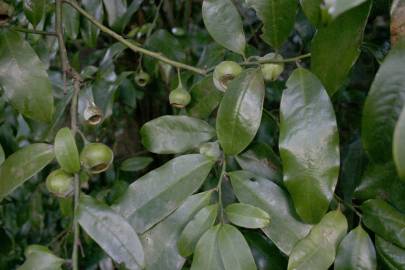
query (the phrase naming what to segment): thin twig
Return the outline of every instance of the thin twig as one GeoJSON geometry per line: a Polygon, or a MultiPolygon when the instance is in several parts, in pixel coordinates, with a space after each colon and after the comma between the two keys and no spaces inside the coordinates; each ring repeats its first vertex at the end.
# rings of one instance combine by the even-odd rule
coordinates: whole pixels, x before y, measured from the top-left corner
{"type": "Polygon", "coordinates": [[[337,201],[345,206],[353,212],[360,218],[362,218],[362,214],[356,209],[354,208],[356,207],[352,207],[354,206],[348,203],[338,196],[339,195],[334,194],[334,196],[337,201]]]}
{"type": "Polygon", "coordinates": [[[175,67],[191,71],[198,74],[206,75],[206,70],[202,69],[173,60],[170,59],[158,52],[154,52],[141,47],[126,39],[122,36],[105,26],[101,23],[95,18],[83,9],[75,2],[71,0],[65,0],[63,1],[71,6],[103,32],[112,37],[132,50],[136,52],[141,53],[159,60],[175,67]]]}
{"type": "Polygon", "coordinates": [[[56,32],[52,32],[36,30],[25,28],[17,26],[13,26],[9,28],[10,30],[20,32],[31,34],[48,35],[53,36],[57,36],[57,34],[56,32]]]}
{"type": "Polygon", "coordinates": [[[222,183],[226,173],[226,162],[225,157],[222,164],[222,166],[221,173],[219,178],[218,183],[216,190],[218,191],[218,205],[219,203],[221,221],[223,224],[224,220],[224,213],[222,199],[222,183]]]}

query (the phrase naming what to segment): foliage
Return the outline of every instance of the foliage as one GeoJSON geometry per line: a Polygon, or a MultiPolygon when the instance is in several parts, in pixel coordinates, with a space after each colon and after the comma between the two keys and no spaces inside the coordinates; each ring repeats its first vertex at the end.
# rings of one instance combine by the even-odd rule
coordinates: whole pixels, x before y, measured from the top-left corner
{"type": "Polygon", "coordinates": [[[95,269],[246,270],[405,269],[405,105],[405,51],[403,1],[373,0],[205,0],[201,1],[131,0],[0,0],[0,269],[95,269]]]}

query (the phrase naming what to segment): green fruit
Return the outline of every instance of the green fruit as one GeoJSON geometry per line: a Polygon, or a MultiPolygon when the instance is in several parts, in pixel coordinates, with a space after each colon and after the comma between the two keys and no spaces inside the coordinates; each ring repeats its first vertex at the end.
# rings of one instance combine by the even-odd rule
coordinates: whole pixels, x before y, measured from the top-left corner
{"type": "MultiPolygon", "coordinates": [[[[274,81],[278,79],[278,78],[284,70],[284,63],[267,63],[261,65],[261,70],[265,81],[274,81]]],[[[277,55],[273,53],[270,53],[259,59],[262,60],[283,60],[283,58],[281,55],[277,55]]]]}
{"type": "Polygon", "coordinates": [[[213,80],[214,84],[218,90],[225,92],[227,90],[229,82],[242,72],[242,68],[238,63],[231,61],[224,61],[219,64],[216,67],[213,74],[213,80]]]}
{"type": "Polygon", "coordinates": [[[46,180],[46,186],[49,192],[53,194],[58,197],[65,198],[71,196],[74,190],[74,176],[65,172],[61,169],[58,169],[49,174],[46,180]]]}
{"type": "Polygon", "coordinates": [[[135,77],[135,81],[137,85],[141,87],[145,87],[149,82],[150,81],[150,77],[149,74],[143,71],[140,71],[135,77]]]}
{"type": "Polygon", "coordinates": [[[180,86],[170,92],[169,99],[170,105],[177,108],[183,108],[187,106],[190,102],[191,101],[191,97],[188,91],[183,88],[183,87],[180,86]]]}
{"type": "Polygon", "coordinates": [[[83,117],[84,119],[87,124],[95,126],[96,125],[100,124],[103,120],[103,113],[99,107],[98,108],[95,104],[91,104],[84,110],[83,117]]]}
{"type": "Polygon", "coordinates": [[[210,159],[214,160],[218,160],[221,156],[221,151],[218,142],[209,142],[202,144],[199,148],[199,153],[203,155],[204,155],[210,159]]]}
{"type": "Polygon", "coordinates": [[[90,143],[85,146],[80,155],[80,161],[82,165],[89,173],[93,174],[97,174],[106,171],[112,163],[113,159],[113,153],[111,149],[107,146],[101,143],[90,143]]]}

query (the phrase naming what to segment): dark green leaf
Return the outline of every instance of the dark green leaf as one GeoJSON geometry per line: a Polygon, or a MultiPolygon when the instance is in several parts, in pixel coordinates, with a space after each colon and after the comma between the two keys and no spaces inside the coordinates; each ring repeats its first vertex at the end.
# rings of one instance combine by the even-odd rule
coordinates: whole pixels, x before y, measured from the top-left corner
{"type": "Polygon", "coordinates": [[[288,266],[288,270],[328,269],[333,263],[335,259],[336,250],[340,242],[347,232],[348,225],[345,216],[339,211],[331,211],[325,215],[319,223],[313,227],[309,235],[297,243],[297,244],[293,249],[290,256],[288,266]]]}
{"type": "MultiPolygon", "coordinates": [[[[92,47],[96,47],[97,43],[97,39],[100,32],[100,30],[88,20],[83,20],[83,22],[81,28],[81,35],[83,39],[87,46],[92,47]]],[[[102,0],[82,0],[81,2],[85,10],[100,22],[103,21],[104,14],[103,3],[102,5],[102,0]]]]}
{"type": "Polygon", "coordinates": [[[248,245],[241,232],[233,226],[228,224],[224,224],[220,226],[217,238],[219,251],[220,251],[221,258],[224,266],[224,270],[257,270],[255,262],[248,245]]]}
{"type": "Polygon", "coordinates": [[[0,200],[13,191],[27,180],[40,171],[54,159],[54,151],[51,145],[40,143],[29,145],[19,150],[8,157],[0,168],[0,200]]]}
{"type": "Polygon", "coordinates": [[[195,246],[202,235],[210,228],[214,225],[217,216],[218,208],[218,204],[207,206],[200,210],[186,226],[182,232],[179,240],[177,245],[180,255],[184,257],[190,256],[194,251],[195,246]]]}
{"type": "Polygon", "coordinates": [[[287,39],[292,31],[294,27],[295,17],[297,5],[297,0],[246,0],[247,4],[255,9],[256,13],[263,23],[262,36],[263,40],[269,44],[276,49],[280,48],[287,39]]]}
{"type": "Polygon", "coordinates": [[[230,222],[240,227],[249,228],[254,229],[263,228],[269,225],[270,221],[270,216],[263,210],[257,207],[248,204],[240,203],[235,203],[227,206],[225,209],[226,216],[230,222]]]}
{"type": "Polygon", "coordinates": [[[186,61],[186,55],[183,47],[181,43],[172,35],[167,31],[163,29],[158,29],[150,36],[146,44],[147,48],[161,53],[171,59],[183,62],[186,61]]]}
{"type": "Polygon", "coordinates": [[[271,226],[267,227],[263,229],[264,233],[274,242],[281,251],[288,255],[296,243],[307,235],[311,228],[312,227],[299,221],[289,200],[288,194],[270,180],[256,177],[251,173],[243,171],[229,173],[233,189],[239,201],[253,205],[266,211],[271,218],[271,226]]]}
{"type": "Polygon", "coordinates": [[[260,125],[264,96],[264,83],[261,70],[249,69],[241,73],[238,77],[231,81],[219,107],[217,118],[217,135],[220,143],[226,154],[231,155],[237,155],[249,145],[253,139],[260,125]]]}
{"type": "Polygon", "coordinates": [[[64,33],[67,38],[71,40],[75,40],[78,37],[80,29],[80,16],[79,14],[74,8],[67,4],[66,4],[64,5],[63,6],[63,19],[64,33]]]}
{"type": "Polygon", "coordinates": [[[312,58],[311,61],[311,68],[321,81],[327,90],[330,96],[334,94],[344,82],[360,53],[359,49],[363,38],[363,33],[371,6],[369,1],[347,12],[326,26],[319,29],[312,42],[311,49],[312,58]],[[333,53],[330,52],[333,47],[333,53]]]}
{"type": "Polygon", "coordinates": [[[161,154],[166,154],[181,153],[196,147],[202,143],[208,141],[215,136],[215,130],[206,122],[199,119],[186,116],[173,116],[167,115],[155,119],[146,123],[141,129],[140,133],[142,137],[142,143],[150,152],[161,154]]]}
{"type": "Polygon", "coordinates": [[[302,7],[304,13],[310,22],[315,26],[317,26],[321,21],[321,11],[320,7],[322,3],[322,0],[300,0],[300,3],[302,7]]]}
{"type": "Polygon", "coordinates": [[[396,125],[393,142],[393,155],[395,163],[399,177],[403,180],[405,180],[405,105],[400,116],[400,117],[396,125]]]}
{"type": "Polygon", "coordinates": [[[361,209],[363,213],[362,221],[367,227],[385,239],[397,245],[402,248],[405,248],[405,215],[401,213],[384,201],[380,199],[373,199],[369,200],[362,204],[361,209]]]}
{"type": "Polygon", "coordinates": [[[24,0],[24,13],[28,20],[34,27],[35,28],[41,21],[45,14],[46,6],[46,0],[24,0]]]}
{"type": "Polygon", "coordinates": [[[194,84],[190,91],[191,97],[192,97],[191,102],[187,107],[188,112],[191,116],[204,119],[209,117],[213,111],[217,108],[221,100],[222,96],[222,92],[217,90],[214,85],[212,76],[208,76],[194,84]]]}
{"type": "Polygon", "coordinates": [[[20,38],[18,33],[10,31],[0,31],[0,83],[5,91],[5,95],[12,105],[24,115],[33,119],[47,122],[51,120],[54,111],[51,85],[47,74],[43,64],[27,42],[20,38]]]}
{"type": "Polygon", "coordinates": [[[401,112],[402,107],[405,102],[405,70],[404,66],[405,60],[405,42],[397,44],[386,57],[377,74],[372,85],[364,106],[362,125],[362,141],[365,149],[368,153],[371,159],[377,162],[392,161],[392,143],[395,126],[401,112]]]}
{"type": "Polygon", "coordinates": [[[200,154],[192,154],[178,157],[168,162],[162,166],[150,172],[132,183],[116,208],[131,224],[137,232],[143,233],[172,212],[190,195],[194,193],[201,186],[213,166],[213,161],[200,154]]]}
{"type": "Polygon", "coordinates": [[[242,20],[236,8],[231,0],[203,0],[202,13],[205,26],[210,34],[216,42],[228,49],[239,54],[244,55],[245,47],[246,43],[242,20]]]}
{"type": "Polygon", "coordinates": [[[376,252],[372,241],[367,233],[363,230],[361,226],[359,226],[352,230],[341,242],[337,251],[336,259],[334,265],[334,270],[361,270],[365,269],[369,270],[373,270],[377,269],[377,265],[376,252]]]}
{"type": "Polygon", "coordinates": [[[44,246],[34,245],[30,245],[32,246],[28,246],[26,253],[26,260],[23,265],[17,268],[17,270],[61,270],[62,266],[66,261],[56,256],[52,253],[44,246]]]}
{"type": "Polygon", "coordinates": [[[112,27],[115,31],[122,32],[128,24],[130,21],[133,15],[139,8],[143,1],[144,0],[133,0],[124,13],[119,17],[116,20],[112,26],[112,27]]]}
{"type": "Polygon", "coordinates": [[[93,240],[112,258],[118,263],[124,263],[128,269],[143,269],[145,264],[144,253],[141,243],[136,233],[131,226],[125,219],[115,212],[108,206],[96,201],[96,200],[89,196],[82,194],[80,199],[78,219],[80,225],[93,240]]]}
{"type": "Polygon", "coordinates": [[[220,250],[218,246],[218,236],[221,225],[217,225],[204,233],[204,234],[197,243],[193,259],[192,265],[190,270],[208,270],[206,269],[224,270],[225,269],[222,262],[220,255],[220,250]]]}
{"type": "Polygon", "coordinates": [[[306,223],[317,223],[325,214],[333,197],[334,190],[338,179],[340,158],[339,153],[339,137],[334,110],[328,95],[321,83],[312,73],[307,70],[301,68],[294,71],[287,82],[287,88],[283,93],[280,108],[280,137],[279,142],[280,154],[283,164],[284,182],[294,202],[298,214],[306,223]]]}
{"type": "Polygon", "coordinates": [[[382,260],[390,270],[405,270],[405,249],[403,249],[389,242],[378,236],[376,236],[376,248],[379,255],[382,260]]]}
{"type": "Polygon", "coordinates": [[[63,170],[69,173],[77,173],[80,169],[79,153],[76,144],[75,139],[70,129],[68,128],[63,128],[58,131],[55,138],[54,149],[56,158],[59,164],[63,170]]]}
{"type": "Polygon", "coordinates": [[[144,169],[152,162],[153,162],[153,158],[149,157],[134,157],[127,159],[121,164],[120,169],[120,170],[125,171],[130,171],[130,172],[143,170],[144,169]]]}
{"type": "Polygon", "coordinates": [[[184,202],[180,207],[165,219],[150,230],[146,232],[141,236],[141,240],[144,247],[146,262],[146,269],[151,270],[160,270],[165,269],[176,270],[180,270],[185,262],[185,260],[179,253],[177,245],[181,233],[185,226],[201,209],[209,204],[212,193],[210,190],[209,192],[199,193],[188,198],[184,202]]]}
{"type": "Polygon", "coordinates": [[[108,24],[110,27],[114,25],[119,19],[120,17],[124,15],[127,10],[126,6],[126,2],[122,0],[103,0],[108,17],[108,24]]]}

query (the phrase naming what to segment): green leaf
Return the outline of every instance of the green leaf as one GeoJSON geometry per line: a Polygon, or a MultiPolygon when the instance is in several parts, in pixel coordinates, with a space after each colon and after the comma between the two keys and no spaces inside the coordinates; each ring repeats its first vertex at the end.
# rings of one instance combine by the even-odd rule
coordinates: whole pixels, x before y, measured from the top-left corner
{"type": "Polygon", "coordinates": [[[281,251],[288,255],[296,243],[307,235],[311,228],[311,226],[303,223],[297,218],[288,196],[281,188],[274,183],[266,179],[257,177],[251,173],[244,171],[229,172],[229,174],[234,192],[240,202],[250,204],[260,208],[267,212],[271,218],[271,226],[267,227],[263,229],[264,233],[274,242],[281,251]]]}
{"type": "Polygon", "coordinates": [[[361,209],[363,213],[362,220],[365,225],[370,229],[380,236],[389,241],[397,245],[402,248],[405,248],[405,215],[398,211],[386,202],[380,199],[373,199],[369,200],[362,204],[361,209]]]}
{"type": "Polygon", "coordinates": [[[263,210],[257,207],[248,204],[240,203],[235,203],[228,205],[225,209],[226,216],[230,222],[237,226],[246,228],[255,229],[263,228],[269,225],[270,221],[270,216],[263,210]]]}
{"type": "Polygon", "coordinates": [[[54,159],[54,151],[51,145],[40,143],[29,145],[19,150],[8,157],[0,168],[0,201],[22,184],[40,171],[54,159]]]}
{"type": "Polygon", "coordinates": [[[405,102],[405,41],[396,45],[386,57],[377,74],[372,85],[364,106],[362,122],[362,141],[365,149],[373,161],[378,162],[383,162],[392,160],[392,143],[395,126],[400,115],[403,106],[405,102]]]}
{"type": "MultiPolygon", "coordinates": [[[[92,48],[96,47],[97,43],[97,39],[99,35],[100,31],[97,27],[87,20],[83,20],[80,31],[83,40],[87,46],[92,48]]],[[[99,21],[103,21],[104,14],[103,3],[102,5],[102,0],[82,0],[81,2],[84,9],[95,18],[99,21]]]]}
{"type": "Polygon", "coordinates": [[[140,171],[146,168],[149,164],[153,162],[153,158],[149,157],[134,157],[127,159],[121,164],[120,169],[120,170],[125,171],[133,172],[136,171],[140,171]]]}
{"type": "Polygon", "coordinates": [[[178,39],[176,38],[167,31],[163,29],[158,29],[150,36],[146,44],[147,48],[161,53],[171,59],[176,60],[182,62],[186,62],[186,56],[185,49],[178,39]]]}
{"type": "Polygon", "coordinates": [[[212,195],[212,191],[208,191],[188,197],[181,206],[165,219],[150,230],[146,232],[141,236],[141,240],[144,247],[146,263],[146,269],[151,270],[159,270],[163,269],[178,270],[182,269],[182,267],[186,260],[180,255],[177,247],[178,241],[183,230],[186,225],[201,209],[209,204],[212,195]]]}
{"type": "MultiPolygon", "coordinates": [[[[228,224],[224,224],[220,226],[218,234],[218,246],[224,267],[225,270],[257,270],[255,262],[248,245],[241,232],[233,226],[228,224]]],[[[213,269],[211,268],[205,268],[208,269],[213,269]]]]}
{"type": "Polygon", "coordinates": [[[116,31],[121,32],[123,31],[130,21],[134,13],[138,10],[140,6],[143,2],[143,0],[133,0],[129,6],[126,9],[125,13],[118,17],[112,26],[112,29],[116,31]]]}
{"type": "Polygon", "coordinates": [[[246,43],[242,20],[236,8],[231,0],[203,0],[202,13],[204,23],[209,33],[215,41],[227,49],[239,54],[244,55],[246,43]]]}
{"type": "Polygon", "coordinates": [[[76,144],[75,139],[70,129],[68,128],[63,128],[58,131],[55,138],[54,149],[56,158],[59,164],[63,170],[69,173],[77,173],[80,169],[79,153],[76,144]]]}
{"type": "Polygon", "coordinates": [[[373,270],[377,269],[377,263],[376,252],[372,241],[367,233],[363,230],[361,226],[358,226],[349,233],[341,242],[337,251],[336,259],[334,265],[334,270],[343,270],[362,269],[373,270]]]}
{"type": "Polygon", "coordinates": [[[19,270],[61,270],[62,266],[66,261],[56,256],[51,252],[49,251],[47,247],[43,246],[36,245],[32,245],[28,247],[26,253],[26,259],[25,263],[16,269],[19,270]]]}
{"type": "Polygon", "coordinates": [[[247,69],[237,77],[231,81],[218,109],[217,120],[217,135],[220,143],[226,154],[231,155],[237,155],[247,147],[251,143],[255,136],[260,125],[265,89],[262,74],[260,70],[251,69],[247,69]]]}
{"type": "Polygon", "coordinates": [[[323,1],[321,0],[300,0],[300,2],[302,9],[304,13],[308,19],[314,26],[318,26],[318,25],[321,21],[321,11],[320,7],[323,1]]]}
{"type": "Polygon", "coordinates": [[[313,227],[309,235],[297,243],[297,244],[293,249],[290,256],[288,264],[288,270],[297,270],[320,269],[328,269],[333,263],[335,259],[336,250],[340,242],[347,232],[348,225],[345,216],[339,211],[331,211],[325,215],[319,223],[313,227]]]}
{"type": "Polygon", "coordinates": [[[12,105],[24,115],[30,118],[41,121],[49,122],[52,118],[54,109],[53,104],[53,99],[51,85],[45,67],[28,43],[21,38],[18,33],[10,31],[0,31],[0,82],[5,92],[5,97],[10,101],[12,105]]]}
{"type": "Polygon", "coordinates": [[[46,0],[24,0],[24,13],[28,20],[34,27],[35,28],[41,21],[45,14],[46,6],[47,3],[46,0]]]}
{"type": "Polygon", "coordinates": [[[207,206],[200,210],[186,226],[182,232],[177,245],[180,255],[184,257],[190,256],[194,251],[196,245],[201,236],[211,227],[214,225],[217,216],[218,208],[218,203],[213,205],[207,206]]]}
{"type": "Polygon", "coordinates": [[[197,243],[193,259],[192,265],[190,270],[208,270],[206,269],[224,270],[225,269],[222,262],[220,255],[220,251],[218,245],[218,235],[221,225],[217,225],[204,233],[204,234],[197,243]]]}
{"type": "Polygon", "coordinates": [[[208,76],[194,84],[190,91],[191,97],[192,97],[191,102],[187,107],[187,110],[190,115],[191,116],[204,119],[209,117],[213,111],[217,108],[221,100],[222,96],[222,92],[217,90],[214,85],[212,76],[208,76]]]}
{"type": "Polygon", "coordinates": [[[1,145],[0,143],[0,166],[2,165],[5,160],[5,154],[2,146],[1,145]]]}
{"type": "Polygon", "coordinates": [[[311,49],[311,68],[314,73],[321,81],[331,97],[345,81],[352,67],[355,63],[360,53],[360,48],[363,38],[363,34],[371,6],[371,0],[347,12],[326,26],[319,29],[316,34],[312,42],[311,49]],[[333,53],[330,52],[333,47],[333,53]]]}
{"type": "Polygon", "coordinates": [[[338,1],[333,1],[331,6],[328,10],[329,14],[334,18],[335,18],[348,11],[362,4],[368,0],[340,0],[338,1]]]}
{"type": "Polygon", "coordinates": [[[402,110],[402,112],[398,121],[394,132],[393,145],[393,154],[394,160],[397,170],[399,177],[403,180],[405,180],[405,105],[402,110]]]}
{"type": "Polygon", "coordinates": [[[64,33],[67,38],[71,40],[75,40],[78,37],[80,29],[80,16],[78,12],[72,7],[69,5],[65,4],[64,6],[63,4],[63,19],[64,33]]]}
{"type": "Polygon", "coordinates": [[[108,206],[96,201],[96,200],[89,196],[82,194],[80,200],[78,212],[78,221],[81,226],[92,239],[114,260],[118,263],[124,263],[128,269],[143,269],[145,265],[144,252],[139,238],[135,231],[127,221],[108,206]]]}
{"type": "Polygon", "coordinates": [[[142,138],[142,144],[151,152],[161,154],[168,154],[181,153],[192,149],[199,146],[201,143],[206,142],[215,136],[215,129],[210,126],[207,122],[199,119],[186,116],[177,116],[165,115],[150,121],[143,125],[140,131],[142,138]]]}
{"type": "Polygon", "coordinates": [[[111,27],[118,21],[120,17],[124,15],[127,10],[126,6],[126,2],[122,0],[103,0],[107,14],[108,24],[111,27]]]}
{"type": "Polygon", "coordinates": [[[280,131],[279,146],[281,159],[283,164],[284,182],[294,202],[298,214],[306,223],[318,223],[326,212],[333,197],[334,190],[338,180],[340,159],[339,152],[339,137],[334,110],[328,95],[321,83],[312,73],[305,69],[299,68],[293,72],[287,82],[287,88],[283,93],[280,108],[280,131]]]}
{"type": "Polygon", "coordinates": [[[280,48],[287,39],[293,30],[294,26],[297,4],[297,0],[247,0],[246,4],[254,8],[258,16],[263,22],[262,35],[262,39],[267,43],[276,49],[280,48]]]}
{"type": "Polygon", "coordinates": [[[404,270],[405,268],[405,249],[400,248],[397,246],[385,240],[377,235],[375,240],[376,244],[376,248],[379,255],[381,259],[386,265],[390,270],[404,270]]]}
{"type": "Polygon", "coordinates": [[[177,157],[169,161],[162,166],[152,171],[140,178],[130,185],[126,193],[122,198],[120,202],[116,205],[116,209],[128,220],[138,233],[143,233],[157,223],[174,211],[187,197],[197,191],[206,178],[212,167],[213,161],[200,154],[191,154],[177,157]]]}

